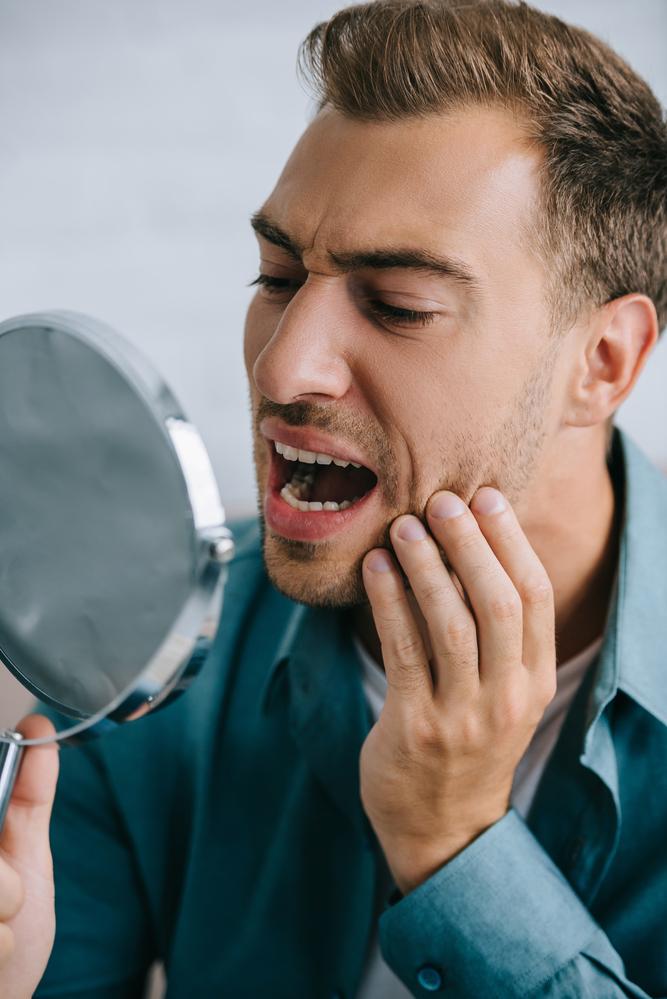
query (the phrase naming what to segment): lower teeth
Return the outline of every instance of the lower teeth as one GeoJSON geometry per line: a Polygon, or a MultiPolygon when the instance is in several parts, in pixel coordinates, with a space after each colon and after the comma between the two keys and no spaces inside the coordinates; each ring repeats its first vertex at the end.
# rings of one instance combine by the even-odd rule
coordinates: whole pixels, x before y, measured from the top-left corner
{"type": "Polygon", "coordinates": [[[355,497],[351,500],[346,500],[339,503],[334,501],[320,502],[310,502],[299,498],[303,491],[302,487],[300,483],[288,483],[283,486],[280,495],[292,507],[305,512],[336,511],[345,510],[358,500],[361,497],[355,497]]]}

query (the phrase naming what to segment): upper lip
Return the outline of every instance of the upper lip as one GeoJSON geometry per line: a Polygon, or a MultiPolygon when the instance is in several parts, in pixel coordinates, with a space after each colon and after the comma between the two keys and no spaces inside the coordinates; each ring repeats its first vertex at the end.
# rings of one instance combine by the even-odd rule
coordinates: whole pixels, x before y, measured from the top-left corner
{"type": "Polygon", "coordinates": [[[326,454],[344,461],[355,462],[369,469],[377,474],[367,458],[352,449],[349,445],[318,429],[309,427],[292,427],[276,417],[267,417],[260,422],[259,429],[263,436],[270,441],[279,441],[297,449],[326,454]]]}

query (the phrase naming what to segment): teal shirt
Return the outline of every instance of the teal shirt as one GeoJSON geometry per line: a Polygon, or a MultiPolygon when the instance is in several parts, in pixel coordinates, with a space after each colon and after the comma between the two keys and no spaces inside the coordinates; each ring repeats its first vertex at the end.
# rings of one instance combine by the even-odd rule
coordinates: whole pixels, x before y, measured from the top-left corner
{"type": "MultiPolygon", "coordinates": [[[[125,999],[140,995],[148,965],[157,957],[165,963],[171,999],[352,999],[357,992],[375,923],[374,896],[379,869],[378,843],[359,803],[358,755],[371,723],[346,614],[297,605],[278,593],[265,577],[256,522],[236,526],[238,550],[229,579],[221,628],[201,674],[187,693],[173,704],[82,748],[64,748],[52,827],[57,906],[57,939],[38,997],[125,999]]],[[[525,821],[513,809],[407,896],[391,891],[378,920],[383,957],[416,997],[439,991],[451,999],[503,999],[667,996],[667,482],[629,438],[615,429],[610,465],[623,520],[619,565],[602,648],[576,694],[525,821]]]]}

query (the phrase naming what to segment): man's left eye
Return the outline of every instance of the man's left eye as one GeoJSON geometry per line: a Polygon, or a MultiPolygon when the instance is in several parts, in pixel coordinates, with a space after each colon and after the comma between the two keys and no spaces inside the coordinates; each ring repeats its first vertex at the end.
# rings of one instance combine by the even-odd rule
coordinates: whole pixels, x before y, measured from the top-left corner
{"type": "MultiPolygon", "coordinates": [[[[433,312],[408,309],[391,306],[380,300],[370,300],[367,305],[367,309],[370,314],[378,319],[390,322],[398,326],[419,326],[424,327],[434,322],[437,317],[437,313],[433,312]]],[[[271,295],[295,290],[300,286],[299,282],[286,278],[281,278],[261,273],[250,283],[250,286],[261,286],[267,294],[271,295]]]]}
{"type": "Polygon", "coordinates": [[[368,307],[370,312],[379,318],[391,321],[397,325],[409,325],[426,326],[435,321],[438,313],[432,312],[406,309],[390,306],[383,302],[378,300],[374,300],[369,303],[368,307]]]}

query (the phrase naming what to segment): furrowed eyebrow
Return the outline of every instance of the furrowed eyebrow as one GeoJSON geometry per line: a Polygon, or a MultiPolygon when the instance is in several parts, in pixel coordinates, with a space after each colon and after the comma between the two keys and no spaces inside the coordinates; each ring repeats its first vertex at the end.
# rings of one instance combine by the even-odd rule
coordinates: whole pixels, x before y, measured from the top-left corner
{"type": "Polygon", "coordinates": [[[397,248],[395,249],[365,251],[341,254],[331,254],[331,258],[343,272],[365,268],[382,270],[396,268],[415,270],[455,280],[474,290],[478,289],[478,282],[472,273],[463,263],[452,258],[446,258],[433,255],[425,251],[408,248],[397,248]]]}
{"type": "MultiPolygon", "coordinates": [[[[365,268],[381,270],[398,268],[414,270],[453,280],[465,286],[474,294],[480,291],[479,281],[465,263],[453,257],[441,257],[419,249],[397,247],[392,248],[344,253],[330,253],[329,257],[339,270],[343,273],[365,268]]],[[[283,249],[297,261],[301,261],[303,248],[282,229],[261,212],[256,212],[251,218],[252,228],[269,242],[283,249]]]]}
{"type": "Polygon", "coordinates": [[[300,262],[302,253],[302,248],[294,241],[289,237],[285,231],[271,221],[267,216],[260,212],[256,212],[251,217],[251,225],[255,232],[262,236],[273,244],[285,250],[293,257],[300,262]]]}

